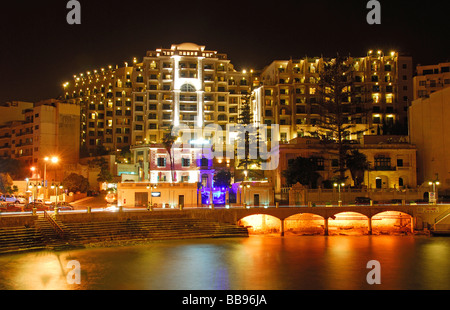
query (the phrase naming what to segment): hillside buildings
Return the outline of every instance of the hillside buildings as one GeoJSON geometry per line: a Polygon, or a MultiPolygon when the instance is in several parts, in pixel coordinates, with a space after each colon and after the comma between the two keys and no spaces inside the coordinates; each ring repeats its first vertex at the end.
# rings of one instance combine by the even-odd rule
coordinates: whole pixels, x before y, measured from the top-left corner
{"type": "Polygon", "coordinates": [[[414,99],[424,98],[428,98],[431,94],[437,91],[450,86],[450,62],[446,62],[435,65],[417,66],[416,75],[413,80],[414,82],[414,99]]]}

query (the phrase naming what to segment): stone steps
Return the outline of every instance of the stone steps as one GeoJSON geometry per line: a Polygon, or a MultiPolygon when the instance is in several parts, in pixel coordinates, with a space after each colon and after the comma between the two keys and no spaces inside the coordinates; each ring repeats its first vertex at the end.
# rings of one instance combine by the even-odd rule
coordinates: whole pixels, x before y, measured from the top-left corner
{"type": "Polygon", "coordinates": [[[0,253],[5,253],[36,250],[43,249],[46,247],[44,237],[40,231],[37,228],[33,227],[30,228],[22,226],[23,227],[14,227],[0,228],[0,253]]]}
{"type": "Polygon", "coordinates": [[[109,241],[132,240],[150,240],[173,239],[196,238],[205,237],[247,237],[248,233],[247,229],[229,224],[221,224],[205,220],[189,219],[155,219],[153,220],[112,221],[106,222],[74,223],[63,223],[64,226],[77,241],[83,243],[109,241]]]}
{"type": "Polygon", "coordinates": [[[230,224],[219,223],[207,220],[193,219],[151,219],[120,221],[112,221],[77,223],[71,223],[55,220],[65,233],[64,239],[60,238],[46,218],[40,217],[35,222],[35,227],[10,227],[0,228],[0,254],[43,249],[60,250],[82,247],[87,244],[142,241],[204,238],[248,237],[248,232],[246,228],[230,224]]]}

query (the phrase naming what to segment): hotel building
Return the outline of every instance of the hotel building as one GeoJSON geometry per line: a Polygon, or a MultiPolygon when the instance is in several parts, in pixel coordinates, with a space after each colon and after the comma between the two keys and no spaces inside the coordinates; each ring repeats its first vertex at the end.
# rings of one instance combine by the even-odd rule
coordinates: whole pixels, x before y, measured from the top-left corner
{"type": "MultiPolygon", "coordinates": [[[[321,117],[318,104],[318,84],[319,73],[327,59],[317,57],[313,58],[306,57],[302,59],[278,60],[273,62],[261,71],[260,77],[261,83],[262,118],[267,125],[274,124],[280,124],[280,140],[286,142],[297,137],[308,136],[317,130],[316,124],[321,117]]],[[[407,109],[413,97],[412,76],[412,58],[408,56],[402,56],[395,52],[385,54],[381,51],[369,51],[368,56],[357,58],[349,57],[346,62],[353,67],[354,71],[352,95],[348,102],[362,103],[360,104],[371,113],[349,120],[349,123],[355,124],[354,132],[365,130],[364,134],[377,134],[377,127],[383,124],[393,125],[394,123],[407,124],[407,109]]],[[[358,135],[354,134],[348,138],[361,140],[363,134],[358,135]]]]}
{"type": "Polygon", "coordinates": [[[115,68],[111,66],[90,72],[74,75],[74,80],[64,84],[66,99],[81,106],[81,148],[93,152],[99,146],[103,146],[109,151],[133,145],[160,143],[164,135],[171,126],[184,125],[192,129],[196,127],[201,128],[209,124],[218,124],[224,127],[229,123],[237,123],[238,116],[242,95],[251,93],[253,86],[258,86],[258,77],[253,75],[252,71],[237,71],[224,54],[208,50],[203,46],[191,43],[173,44],[169,49],[158,49],[148,52],[141,62],[134,59],[133,64],[115,68]]]}

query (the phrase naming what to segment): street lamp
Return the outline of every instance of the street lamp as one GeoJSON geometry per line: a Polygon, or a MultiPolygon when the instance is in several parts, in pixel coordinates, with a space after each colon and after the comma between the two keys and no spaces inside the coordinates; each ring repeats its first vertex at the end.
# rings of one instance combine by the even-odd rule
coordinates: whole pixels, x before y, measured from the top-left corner
{"type": "Polygon", "coordinates": [[[63,186],[61,185],[57,186],[59,185],[52,184],[51,188],[55,190],[55,206],[54,210],[55,214],[57,213],[58,209],[57,205],[58,201],[58,189],[63,189],[63,186]]]}
{"type": "Polygon", "coordinates": [[[334,183],[334,187],[338,187],[338,196],[339,194],[338,206],[342,206],[341,193],[341,186],[344,187],[345,185],[345,183],[334,183]]]}
{"type": "Polygon", "coordinates": [[[429,193],[429,203],[432,204],[436,204],[437,200],[436,190],[436,186],[439,186],[440,184],[440,182],[436,180],[437,181],[429,181],[428,184],[433,187],[433,191],[429,193]]]}
{"type": "Polygon", "coordinates": [[[59,158],[55,156],[51,157],[45,157],[44,160],[44,202],[47,197],[47,187],[48,189],[47,183],[47,179],[46,172],[47,162],[52,162],[50,163],[56,164],[59,160],[59,158]]]}
{"type": "Polygon", "coordinates": [[[151,184],[147,185],[147,189],[150,189],[151,191],[150,200],[150,204],[147,208],[148,210],[152,210],[153,212],[153,205],[152,201],[153,195],[153,189],[156,189],[157,188],[156,184],[154,185],[149,185],[151,184]]]}

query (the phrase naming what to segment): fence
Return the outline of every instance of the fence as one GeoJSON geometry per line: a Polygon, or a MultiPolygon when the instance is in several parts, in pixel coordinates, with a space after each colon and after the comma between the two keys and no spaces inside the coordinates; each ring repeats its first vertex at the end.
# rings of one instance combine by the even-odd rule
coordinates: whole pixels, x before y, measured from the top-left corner
{"type": "Polygon", "coordinates": [[[339,189],[317,189],[295,188],[295,186],[289,190],[289,205],[305,205],[309,202],[324,204],[336,204],[339,199],[344,203],[354,203],[357,197],[367,197],[374,201],[382,202],[396,200],[405,200],[406,202],[424,199],[424,193],[428,191],[422,188],[412,189],[360,189],[342,188],[339,193],[339,189]]]}

